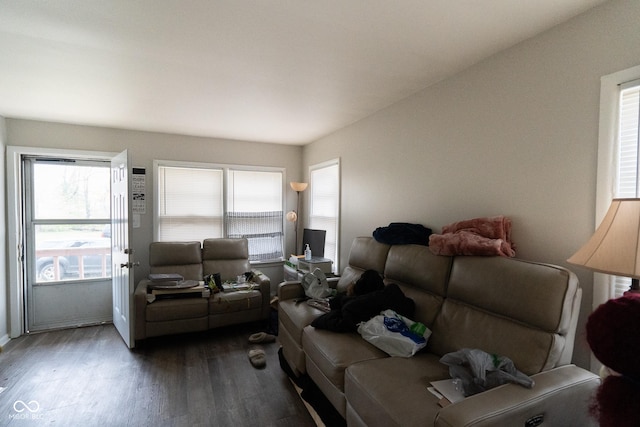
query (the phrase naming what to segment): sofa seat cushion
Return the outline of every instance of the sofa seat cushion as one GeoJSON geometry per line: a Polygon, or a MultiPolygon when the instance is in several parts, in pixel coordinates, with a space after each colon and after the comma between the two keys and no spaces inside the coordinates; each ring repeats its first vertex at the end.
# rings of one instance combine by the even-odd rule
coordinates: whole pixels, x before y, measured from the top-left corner
{"type": "Polygon", "coordinates": [[[302,343],[307,360],[311,359],[316,366],[324,375],[329,382],[342,392],[344,391],[344,371],[350,365],[362,361],[389,357],[386,353],[367,342],[359,335],[355,333],[337,333],[308,326],[303,330],[302,343]]]}
{"type": "Polygon", "coordinates": [[[310,325],[312,321],[323,314],[324,312],[310,306],[302,299],[281,300],[278,304],[278,321],[286,330],[299,348],[302,346],[302,334],[303,330],[306,326],[310,325]]]}
{"type": "Polygon", "coordinates": [[[486,352],[509,357],[518,369],[528,376],[557,366],[567,345],[567,333],[570,328],[570,319],[573,315],[572,306],[579,291],[577,279],[574,274],[562,268],[543,264],[501,257],[456,257],[452,268],[447,297],[432,326],[433,334],[429,342],[430,350],[436,354],[442,355],[464,348],[477,348],[486,352]]]}
{"type": "Polygon", "coordinates": [[[557,349],[564,347],[564,337],[537,329],[524,324],[453,301],[449,299],[444,303],[440,314],[434,326],[433,333],[429,341],[429,347],[435,354],[442,355],[456,351],[462,348],[473,348],[482,350],[488,353],[506,356],[513,361],[517,369],[528,375],[534,374],[553,367],[553,361],[557,360],[558,354],[557,349]]]}
{"type": "Polygon", "coordinates": [[[249,260],[249,252],[247,239],[226,238],[211,238],[203,240],[202,247],[202,266],[204,275],[217,273],[221,275],[222,281],[235,280],[238,275],[251,271],[251,266],[249,260]]]}
{"type": "Polygon", "coordinates": [[[207,298],[193,297],[195,298],[166,299],[158,300],[146,305],[145,318],[146,322],[157,322],[187,319],[194,319],[208,316],[207,298]]]}
{"type": "Polygon", "coordinates": [[[209,314],[217,314],[242,311],[251,309],[262,308],[262,293],[258,290],[249,290],[248,291],[222,292],[214,294],[209,298],[209,314]]]}
{"type": "Polygon", "coordinates": [[[417,245],[399,245],[390,247],[384,271],[385,282],[398,284],[406,296],[414,300],[416,309],[412,320],[419,321],[431,327],[446,295],[446,291],[453,258],[445,256],[439,256],[432,254],[428,247],[417,245]]]}
{"type": "Polygon", "coordinates": [[[429,353],[420,353],[410,358],[390,357],[356,363],[348,367],[345,373],[345,394],[350,407],[347,411],[354,410],[366,425],[403,426],[421,426],[432,425],[439,410],[438,399],[427,390],[431,382],[449,378],[448,368],[439,362],[439,357],[429,353]]]}
{"type": "Polygon", "coordinates": [[[357,281],[365,270],[372,270],[383,273],[388,252],[391,246],[387,244],[380,243],[369,237],[358,237],[354,239],[351,247],[348,266],[342,271],[337,286],[338,292],[346,292],[348,286],[357,281]]]}
{"type": "Polygon", "coordinates": [[[176,273],[181,275],[187,280],[202,280],[203,276],[203,272],[201,250],[201,245],[199,241],[193,241],[189,242],[152,242],[149,247],[149,257],[150,273],[165,273],[163,274],[176,273]]]}

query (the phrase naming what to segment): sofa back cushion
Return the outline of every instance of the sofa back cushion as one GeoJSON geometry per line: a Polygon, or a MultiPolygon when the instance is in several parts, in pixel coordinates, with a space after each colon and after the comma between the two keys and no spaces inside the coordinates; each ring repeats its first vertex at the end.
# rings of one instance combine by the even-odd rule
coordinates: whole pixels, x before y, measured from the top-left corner
{"type": "Polygon", "coordinates": [[[380,243],[371,237],[357,237],[353,240],[349,256],[348,265],[343,271],[338,282],[337,287],[338,291],[345,292],[348,286],[356,281],[365,270],[374,270],[382,274],[384,270],[387,256],[390,246],[386,244],[380,243]]]}
{"type": "Polygon", "coordinates": [[[201,245],[199,241],[187,241],[183,242],[152,242],[149,247],[149,255],[150,273],[164,274],[169,273],[176,273],[181,275],[187,280],[202,280],[202,268],[201,245]]]}
{"type": "Polygon", "coordinates": [[[212,238],[203,240],[202,256],[203,260],[203,271],[204,275],[220,273],[222,281],[235,280],[238,275],[251,271],[251,266],[249,260],[248,241],[244,238],[212,238]]]}
{"type": "Polygon", "coordinates": [[[561,267],[501,257],[471,257],[459,256],[454,258],[446,299],[434,322],[429,345],[432,352],[441,355],[464,348],[478,348],[489,353],[507,356],[512,359],[518,369],[528,375],[547,370],[565,362],[571,356],[581,294],[575,274],[561,267]]]}
{"type": "Polygon", "coordinates": [[[416,307],[415,315],[413,320],[419,321],[430,327],[439,311],[445,296],[453,257],[433,255],[427,246],[421,245],[408,244],[404,245],[394,245],[389,248],[384,270],[384,278],[386,283],[397,283],[406,296],[414,300],[416,307]]]}

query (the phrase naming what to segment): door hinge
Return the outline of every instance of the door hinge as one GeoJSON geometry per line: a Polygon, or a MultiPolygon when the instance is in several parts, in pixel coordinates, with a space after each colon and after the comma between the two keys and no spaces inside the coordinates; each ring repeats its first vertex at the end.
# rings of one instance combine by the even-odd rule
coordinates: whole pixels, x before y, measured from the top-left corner
{"type": "Polygon", "coordinates": [[[124,263],[120,264],[120,267],[123,268],[132,268],[140,265],[140,263],[138,262],[126,262],[128,263],[124,263]]]}

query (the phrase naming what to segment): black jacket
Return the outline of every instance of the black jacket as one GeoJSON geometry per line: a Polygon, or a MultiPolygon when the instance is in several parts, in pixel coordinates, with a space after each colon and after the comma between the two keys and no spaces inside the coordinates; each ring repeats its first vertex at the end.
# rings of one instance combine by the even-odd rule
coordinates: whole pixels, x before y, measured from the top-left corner
{"type": "Polygon", "coordinates": [[[381,290],[358,296],[349,296],[337,297],[331,301],[330,305],[332,309],[328,312],[315,319],[311,324],[314,328],[330,330],[336,332],[357,332],[357,327],[360,322],[366,321],[379,314],[386,309],[390,309],[408,318],[413,318],[415,308],[415,304],[413,300],[405,296],[401,289],[397,285],[392,283],[386,286],[381,290]]]}

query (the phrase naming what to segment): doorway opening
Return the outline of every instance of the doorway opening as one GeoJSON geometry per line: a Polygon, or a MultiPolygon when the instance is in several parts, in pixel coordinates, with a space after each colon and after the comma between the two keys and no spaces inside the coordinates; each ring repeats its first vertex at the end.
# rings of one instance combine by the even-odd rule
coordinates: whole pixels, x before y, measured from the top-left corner
{"type": "Polygon", "coordinates": [[[22,240],[24,261],[22,270],[24,293],[25,333],[108,322],[112,320],[111,256],[110,163],[106,161],[25,155],[22,158],[22,211],[23,221],[22,240]]]}

